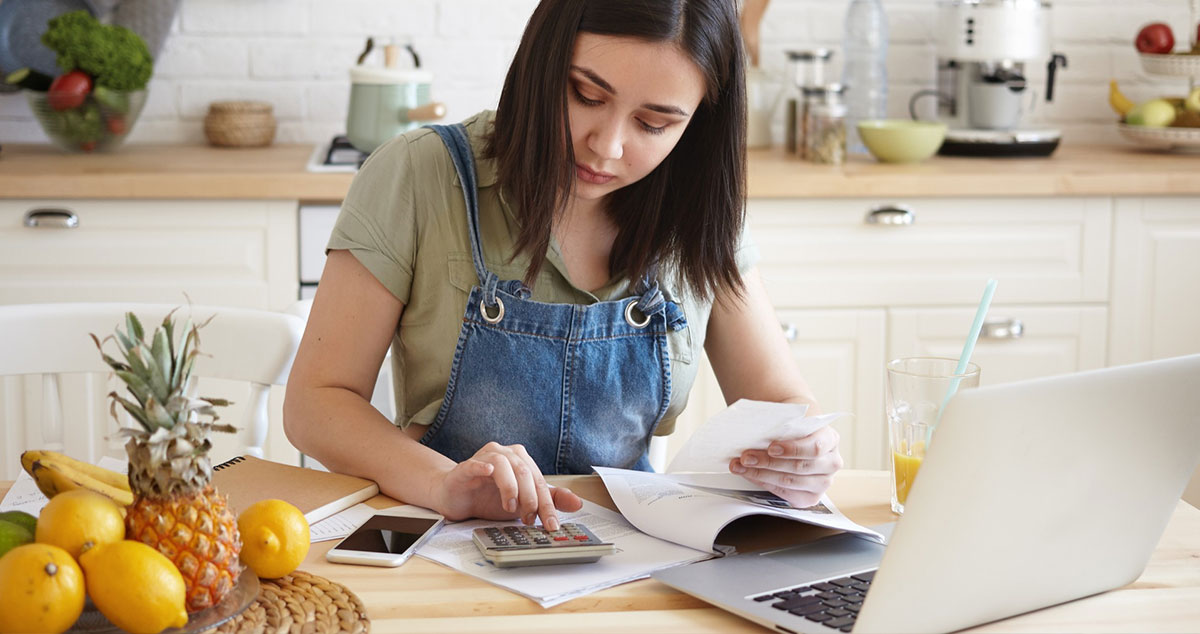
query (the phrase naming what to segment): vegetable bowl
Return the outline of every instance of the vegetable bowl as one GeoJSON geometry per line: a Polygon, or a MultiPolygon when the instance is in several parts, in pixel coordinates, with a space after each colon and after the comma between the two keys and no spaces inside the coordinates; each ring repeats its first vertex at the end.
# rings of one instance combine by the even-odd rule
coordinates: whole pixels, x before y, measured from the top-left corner
{"type": "Polygon", "coordinates": [[[124,141],[144,106],[147,94],[146,90],[132,91],[116,91],[101,86],[75,99],[56,98],[56,92],[25,91],[33,113],[46,134],[56,146],[71,152],[101,152],[114,150],[124,141]]]}

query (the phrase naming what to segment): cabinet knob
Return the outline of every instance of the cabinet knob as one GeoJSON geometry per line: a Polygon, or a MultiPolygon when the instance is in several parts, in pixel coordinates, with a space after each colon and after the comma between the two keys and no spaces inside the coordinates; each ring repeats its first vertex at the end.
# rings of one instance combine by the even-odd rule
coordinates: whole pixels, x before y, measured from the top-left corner
{"type": "Polygon", "coordinates": [[[980,337],[994,340],[1013,339],[1020,339],[1023,335],[1024,329],[1023,324],[1019,319],[1011,318],[1000,318],[1002,319],[989,320],[985,321],[980,331],[980,337]]]}
{"type": "Polygon", "coordinates": [[[911,209],[903,205],[889,204],[872,208],[868,212],[865,219],[866,224],[885,225],[912,225],[915,221],[915,215],[911,209]]]}
{"type": "Polygon", "coordinates": [[[32,228],[60,228],[64,229],[75,228],[79,226],[79,220],[77,214],[69,209],[61,208],[37,208],[27,211],[24,217],[24,226],[32,228]]]}
{"type": "Polygon", "coordinates": [[[785,339],[789,342],[794,342],[798,336],[798,329],[793,323],[781,322],[781,326],[785,339]]]}

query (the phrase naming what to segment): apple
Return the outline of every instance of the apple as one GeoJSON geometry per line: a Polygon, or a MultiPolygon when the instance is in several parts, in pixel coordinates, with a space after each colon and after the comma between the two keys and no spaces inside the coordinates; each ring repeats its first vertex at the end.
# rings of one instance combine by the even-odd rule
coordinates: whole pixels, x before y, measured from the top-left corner
{"type": "Polygon", "coordinates": [[[1135,40],[1135,46],[1139,52],[1151,54],[1168,54],[1173,50],[1175,42],[1173,34],[1169,26],[1163,23],[1152,23],[1143,27],[1138,33],[1135,40]]]}
{"type": "Polygon", "coordinates": [[[1160,98],[1148,101],[1142,104],[1138,107],[1141,121],[1139,124],[1147,127],[1166,127],[1172,124],[1176,116],[1176,109],[1169,101],[1160,98]]]}
{"type": "Polygon", "coordinates": [[[1200,112],[1200,87],[1196,87],[1191,90],[1184,102],[1184,109],[1189,112],[1200,112]]]}

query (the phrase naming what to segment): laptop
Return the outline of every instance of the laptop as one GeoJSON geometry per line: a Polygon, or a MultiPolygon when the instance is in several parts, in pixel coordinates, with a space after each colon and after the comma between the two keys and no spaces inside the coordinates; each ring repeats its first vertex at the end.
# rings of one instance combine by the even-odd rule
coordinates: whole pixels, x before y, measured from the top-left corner
{"type": "Polygon", "coordinates": [[[949,402],[901,517],[885,547],[848,533],[782,549],[744,553],[654,572],[654,579],[774,630],[794,633],[951,631],[1016,615],[1127,585],[1141,574],[1200,459],[1200,354],[966,390],[949,402]]]}

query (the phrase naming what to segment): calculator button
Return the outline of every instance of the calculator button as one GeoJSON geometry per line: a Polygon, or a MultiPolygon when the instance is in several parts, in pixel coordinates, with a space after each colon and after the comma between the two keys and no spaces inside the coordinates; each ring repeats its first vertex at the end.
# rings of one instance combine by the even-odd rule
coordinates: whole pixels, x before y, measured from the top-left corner
{"type": "Polygon", "coordinates": [[[568,537],[564,535],[565,536],[557,536],[553,538],[556,541],[564,541],[568,540],[568,537]]]}
{"type": "Polygon", "coordinates": [[[576,535],[574,539],[580,541],[587,541],[588,537],[584,535],[576,535]]]}

